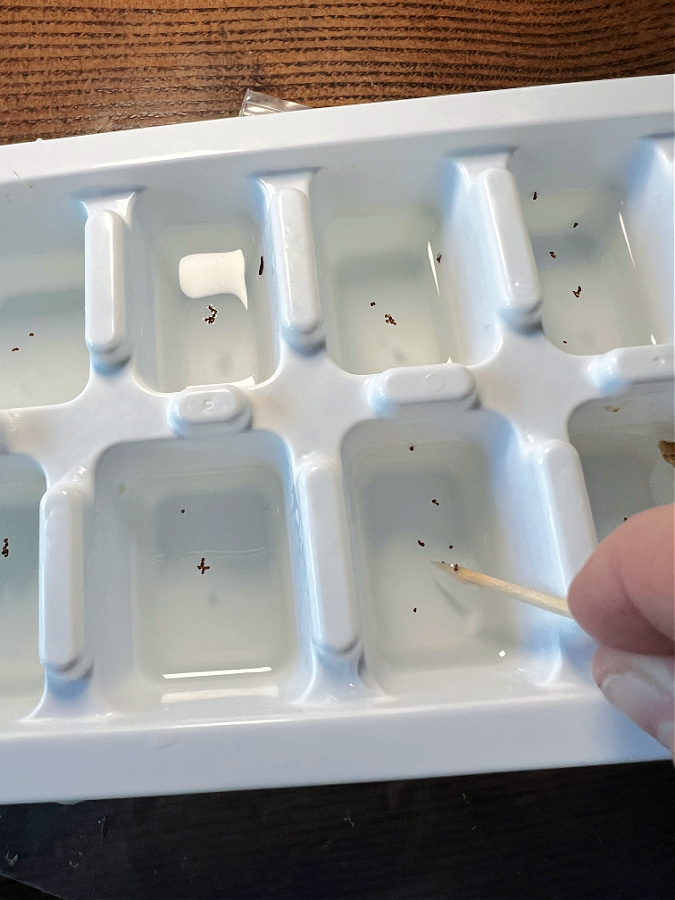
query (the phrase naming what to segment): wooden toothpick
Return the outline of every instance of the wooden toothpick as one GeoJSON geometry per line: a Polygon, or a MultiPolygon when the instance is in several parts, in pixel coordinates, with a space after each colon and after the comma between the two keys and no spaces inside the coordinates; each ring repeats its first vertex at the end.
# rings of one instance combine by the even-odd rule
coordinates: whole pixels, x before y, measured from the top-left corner
{"type": "Polygon", "coordinates": [[[557,614],[572,618],[566,599],[534,590],[475,571],[462,566],[435,561],[433,564],[437,567],[462,581],[483,587],[492,588],[511,595],[527,603],[557,614]]]}

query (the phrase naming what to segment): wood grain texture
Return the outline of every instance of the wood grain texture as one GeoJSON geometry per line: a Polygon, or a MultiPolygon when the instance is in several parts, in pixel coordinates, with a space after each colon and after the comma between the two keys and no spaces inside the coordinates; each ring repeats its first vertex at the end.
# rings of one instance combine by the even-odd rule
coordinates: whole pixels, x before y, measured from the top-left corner
{"type": "Polygon", "coordinates": [[[247,86],[314,106],[351,103],[559,82],[661,73],[673,70],[675,59],[675,19],[671,0],[456,0],[449,2],[382,0],[320,4],[308,0],[189,3],[166,0],[152,4],[123,0],[69,4],[4,0],[0,9],[0,139],[2,143],[235,115],[247,86]]]}

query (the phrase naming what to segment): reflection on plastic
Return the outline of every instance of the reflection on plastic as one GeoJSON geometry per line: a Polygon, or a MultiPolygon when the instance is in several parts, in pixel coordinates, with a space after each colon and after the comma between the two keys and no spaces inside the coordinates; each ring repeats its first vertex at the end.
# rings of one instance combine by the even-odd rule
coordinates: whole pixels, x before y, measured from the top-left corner
{"type": "Polygon", "coordinates": [[[179,282],[182,292],[191,299],[201,299],[222,294],[231,294],[240,298],[245,308],[248,309],[248,303],[245,278],[245,260],[242,249],[229,252],[189,254],[179,260],[179,282]]]}
{"type": "Polygon", "coordinates": [[[271,672],[271,666],[263,666],[261,667],[223,670],[183,672],[163,674],[163,679],[177,679],[197,677],[206,677],[245,674],[271,672]]]}

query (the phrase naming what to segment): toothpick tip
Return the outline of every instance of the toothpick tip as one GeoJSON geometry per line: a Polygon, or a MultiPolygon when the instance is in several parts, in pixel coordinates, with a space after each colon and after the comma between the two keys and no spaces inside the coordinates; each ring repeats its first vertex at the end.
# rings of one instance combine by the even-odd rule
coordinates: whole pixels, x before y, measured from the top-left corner
{"type": "Polygon", "coordinates": [[[432,561],[432,564],[442,570],[451,574],[455,574],[459,572],[462,567],[456,564],[446,562],[442,561],[432,561]]]}
{"type": "Polygon", "coordinates": [[[494,589],[513,596],[520,600],[543,609],[571,618],[571,614],[565,599],[534,590],[493,577],[456,564],[433,561],[434,565],[443,571],[454,576],[459,580],[480,587],[494,589]]]}

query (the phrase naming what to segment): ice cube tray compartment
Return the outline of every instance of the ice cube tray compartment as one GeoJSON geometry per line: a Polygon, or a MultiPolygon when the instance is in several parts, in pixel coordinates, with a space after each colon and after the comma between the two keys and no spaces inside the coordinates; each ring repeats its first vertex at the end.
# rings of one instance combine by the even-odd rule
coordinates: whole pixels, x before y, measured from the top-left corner
{"type": "Polygon", "coordinates": [[[587,673],[592,645],[572,622],[453,581],[430,564],[440,558],[561,595],[601,536],[639,509],[672,499],[673,473],[657,446],[673,437],[672,264],[672,78],[652,78],[320,111],[48,142],[0,149],[4,283],[0,328],[6,338],[0,411],[0,513],[11,554],[0,559],[4,624],[0,646],[0,757],[4,800],[51,799],[415,775],[655,757],[659,748],[606,707],[587,673]]]}
{"type": "Polygon", "coordinates": [[[338,366],[356,374],[366,374],[398,366],[420,365],[444,362],[451,356],[446,309],[440,298],[437,270],[438,227],[431,216],[422,210],[397,212],[385,216],[345,217],[330,223],[320,243],[326,250],[327,279],[330,286],[326,291],[327,341],[328,351],[338,366]]]}
{"type": "Polygon", "coordinates": [[[659,446],[662,441],[675,442],[675,429],[673,425],[673,410],[675,406],[675,393],[672,385],[654,386],[637,385],[617,396],[590,401],[575,411],[569,422],[570,439],[579,453],[598,538],[603,539],[626,518],[650,507],[672,502],[675,495],[675,468],[666,464],[659,446]]]}
{"type": "Polygon", "coordinates": [[[11,215],[2,217],[0,224],[0,327],[3,345],[0,361],[0,409],[63,403],[77,396],[88,382],[89,360],[84,338],[84,255],[83,248],[84,220],[69,196],[56,197],[32,184],[22,183],[19,191],[13,186],[3,194],[3,208],[11,215]],[[11,212],[18,207],[32,224],[29,232],[14,227],[11,212]]]}
{"type": "Polygon", "coordinates": [[[45,490],[44,474],[27,457],[17,456],[0,457],[0,517],[2,532],[0,539],[3,566],[0,572],[0,601],[2,612],[2,627],[0,631],[0,705],[11,704],[12,713],[19,711],[24,714],[36,704],[42,692],[44,675],[39,659],[38,646],[38,543],[40,502],[45,490]]]}
{"type": "Polygon", "coordinates": [[[624,346],[668,343],[672,337],[672,267],[668,264],[672,254],[672,226],[666,208],[672,175],[671,142],[660,137],[639,142],[623,170],[604,171],[603,161],[590,160],[587,172],[557,179],[555,171],[549,171],[539,181],[535,174],[539,167],[533,153],[516,151],[512,165],[518,180],[525,219],[542,285],[542,323],[545,334],[560,349],[573,354],[597,354],[624,346]]]}
{"type": "Polygon", "coordinates": [[[364,625],[365,662],[372,679],[398,693],[419,690],[422,685],[436,694],[455,697],[480,696],[492,678],[491,693],[496,696],[514,689],[514,682],[521,680],[521,691],[552,672],[558,660],[558,630],[536,611],[522,611],[517,603],[455,582],[429,564],[431,560],[452,561],[511,580],[551,585],[557,576],[545,563],[552,557],[545,532],[543,511],[527,500],[527,478],[516,436],[505,420],[491,412],[471,410],[465,414],[422,425],[377,422],[359,426],[345,440],[344,455],[361,605],[364,625]],[[536,573],[519,563],[530,551],[541,561],[536,573]]]}
{"type": "Polygon", "coordinates": [[[217,193],[221,203],[215,202],[213,183],[205,180],[196,191],[142,191],[135,197],[131,240],[138,243],[134,261],[143,284],[145,315],[138,351],[138,372],[147,384],[155,390],[172,393],[193,384],[236,383],[254,384],[266,380],[275,368],[275,350],[266,293],[260,234],[249,211],[229,202],[231,198],[219,188],[217,193]]]}
{"type": "Polygon", "coordinates": [[[118,684],[124,684],[125,702],[137,707],[142,699],[159,701],[166,690],[199,692],[201,684],[236,683],[243,686],[283,681],[283,672],[297,662],[297,626],[294,609],[288,505],[285,494],[291,481],[284,448],[277,438],[256,431],[228,438],[224,443],[162,441],[112,447],[101,458],[96,466],[92,540],[85,548],[89,572],[88,592],[97,600],[90,613],[94,658],[101,661],[97,672],[103,688],[116,694],[118,684]]]}

